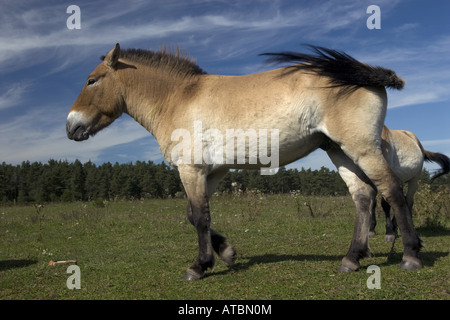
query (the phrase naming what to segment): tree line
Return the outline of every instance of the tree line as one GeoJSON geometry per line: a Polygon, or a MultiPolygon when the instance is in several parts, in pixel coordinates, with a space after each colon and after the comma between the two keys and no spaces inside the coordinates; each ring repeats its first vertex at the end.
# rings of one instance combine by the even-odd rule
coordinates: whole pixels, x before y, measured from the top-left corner
{"type": "MultiPolygon", "coordinates": [[[[7,164],[3,162],[0,166],[0,203],[32,203],[59,202],[123,199],[167,198],[184,196],[184,189],[177,171],[163,162],[155,165],[152,161],[120,164],[116,163],[112,164],[108,162],[98,165],[90,161],[83,164],[78,159],[71,163],[64,161],[50,160],[46,163],[25,161],[18,165],[7,164]]],[[[324,167],[319,170],[303,169],[288,169],[281,167],[275,175],[261,175],[259,171],[241,170],[230,171],[219,184],[216,192],[223,193],[230,193],[235,191],[258,190],[264,194],[277,193],[288,193],[292,191],[305,195],[344,195],[349,194],[347,188],[337,172],[324,167]]],[[[431,175],[424,169],[422,181],[429,182],[431,175]]],[[[449,178],[440,178],[441,184],[449,184],[449,178]]]]}

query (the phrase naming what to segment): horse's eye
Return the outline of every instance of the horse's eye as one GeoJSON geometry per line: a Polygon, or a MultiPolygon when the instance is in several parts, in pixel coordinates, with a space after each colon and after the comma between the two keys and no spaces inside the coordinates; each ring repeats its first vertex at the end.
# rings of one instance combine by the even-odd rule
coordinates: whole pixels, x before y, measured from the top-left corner
{"type": "Polygon", "coordinates": [[[87,85],[89,86],[95,84],[97,80],[95,79],[91,79],[93,78],[89,79],[88,78],[87,85]]]}

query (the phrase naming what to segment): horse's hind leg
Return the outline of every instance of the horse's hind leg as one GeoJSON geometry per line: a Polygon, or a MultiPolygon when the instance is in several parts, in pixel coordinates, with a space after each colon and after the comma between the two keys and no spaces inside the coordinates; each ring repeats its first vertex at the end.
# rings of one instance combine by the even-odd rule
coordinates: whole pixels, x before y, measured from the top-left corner
{"type": "Polygon", "coordinates": [[[369,179],[364,174],[344,153],[338,146],[334,146],[327,150],[328,155],[338,170],[342,178],[345,182],[356,206],[356,217],[353,236],[349,250],[343,260],[338,270],[341,272],[349,272],[358,270],[360,267],[359,259],[370,255],[370,250],[368,245],[369,231],[371,220],[371,215],[374,210],[376,202],[376,191],[369,179]]]}
{"type": "Polygon", "coordinates": [[[363,170],[375,184],[394,211],[395,219],[401,233],[404,250],[401,266],[402,269],[414,270],[419,268],[423,265],[418,257],[419,250],[422,246],[421,241],[414,227],[411,214],[406,202],[401,184],[399,180],[392,171],[381,154],[366,155],[366,157],[359,159],[359,164],[363,170]]]}
{"type": "Polygon", "coordinates": [[[395,220],[391,219],[390,212],[391,207],[390,206],[382,196],[381,203],[381,205],[385,214],[386,224],[386,228],[385,241],[390,242],[394,242],[396,235],[396,224],[394,227],[395,220]]]}
{"type": "MultiPolygon", "coordinates": [[[[395,216],[391,220],[390,213],[390,205],[382,198],[382,204],[386,217],[386,233],[385,240],[392,243],[395,239],[397,232],[398,225],[395,216]]],[[[413,179],[408,182],[408,185],[406,197],[406,202],[410,213],[412,218],[414,199],[414,195],[418,188],[418,182],[420,178],[420,173],[413,178],[413,179]]]]}
{"type": "Polygon", "coordinates": [[[376,232],[375,230],[377,222],[376,221],[376,201],[375,201],[371,209],[371,218],[369,230],[369,238],[373,238],[376,236],[376,232]]]}
{"type": "Polygon", "coordinates": [[[413,212],[414,198],[416,192],[418,188],[418,184],[420,179],[421,174],[421,170],[417,175],[408,182],[408,186],[406,196],[406,201],[411,214],[412,216],[413,212]]]}
{"type": "Polygon", "coordinates": [[[381,134],[385,116],[387,101],[386,93],[384,88],[369,87],[358,91],[338,101],[330,111],[325,120],[326,135],[339,145],[344,152],[364,173],[372,182],[392,208],[402,236],[404,252],[400,268],[412,270],[420,268],[422,264],[418,257],[418,253],[421,247],[421,242],[414,228],[411,215],[407,206],[400,181],[393,172],[383,155],[381,149],[381,134]]]}
{"type": "Polygon", "coordinates": [[[353,144],[354,148],[343,148],[349,156],[371,180],[382,194],[394,211],[396,221],[402,235],[402,240],[404,248],[404,252],[400,268],[404,269],[413,270],[420,268],[423,265],[418,257],[418,254],[422,245],[413,225],[412,218],[404,196],[400,181],[389,166],[376,143],[371,144],[368,140],[363,142],[359,141],[362,148],[358,151],[358,147],[353,144]]]}

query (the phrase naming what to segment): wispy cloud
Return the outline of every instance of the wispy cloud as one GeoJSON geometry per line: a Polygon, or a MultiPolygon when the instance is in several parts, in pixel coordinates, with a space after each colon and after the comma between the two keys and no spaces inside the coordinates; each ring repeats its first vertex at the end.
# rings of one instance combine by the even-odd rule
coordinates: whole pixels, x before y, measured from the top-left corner
{"type": "Polygon", "coordinates": [[[21,104],[24,99],[24,97],[26,93],[30,86],[29,84],[21,83],[17,83],[6,88],[6,89],[3,94],[0,95],[0,110],[4,110],[18,105],[21,104]]]}
{"type": "Polygon", "coordinates": [[[388,108],[394,108],[446,101],[450,99],[450,90],[448,90],[448,83],[450,83],[450,71],[443,66],[450,64],[450,37],[444,36],[433,39],[429,39],[420,45],[409,46],[405,45],[401,46],[396,46],[380,50],[375,53],[366,53],[362,52],[358,58],[363,61],[371,64],[387,66],[394,69],[396,73],[406,80],[406,86],[401,92],[390,92],[388,108]]]}
{"type": "Polygon", "coordinates": [[[440,85],[424,84],[422,85],[417,83],[415,84],[411,84],[410,87],[403,92],[394,94],[391,95],[389,105],[388,103],[388,108],[393,109],[391,108],[406,107],[421,104],[434,103],[438,102],[447,101],[450,97],[450,93],[448,89],[440,85]]]}
{"type": "Polygon", "coordinates": [[[440,139],[436,140],[425,140],[420,142],[425,146],[440,146],[446,145],[448,150],[450,151],[450,139],[440,139]]]}

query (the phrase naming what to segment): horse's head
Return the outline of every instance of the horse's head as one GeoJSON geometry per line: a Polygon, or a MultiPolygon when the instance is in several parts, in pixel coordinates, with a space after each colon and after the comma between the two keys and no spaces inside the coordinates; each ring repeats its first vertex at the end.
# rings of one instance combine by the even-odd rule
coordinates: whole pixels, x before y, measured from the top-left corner
{"type": "Polygon", "coordinates": [[[68,138],[78,141],[85,140],[110,124],[123,113],[124,105],[123,93],[119,83],[116,71],[117,71],[120,48],[119,44],[116,44],[115,48],[110,51],[105,57],[102,62],[89,76],[80,94],[74,103],[69,113],[66,124],[66,130],[68,138]]]}

